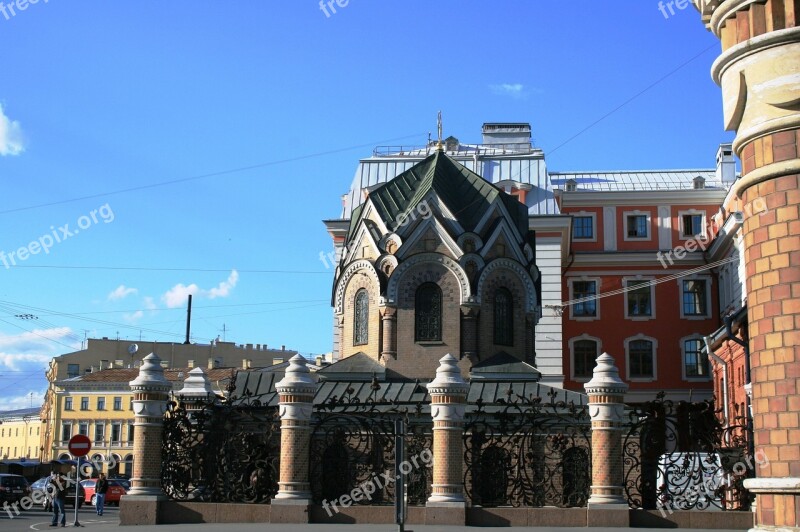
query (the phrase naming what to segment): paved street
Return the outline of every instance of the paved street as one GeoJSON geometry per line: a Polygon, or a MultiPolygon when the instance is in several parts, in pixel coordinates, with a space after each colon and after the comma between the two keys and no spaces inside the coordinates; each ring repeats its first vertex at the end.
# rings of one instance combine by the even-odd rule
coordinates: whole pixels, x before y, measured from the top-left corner
{"type": "MultiPolygon", "coordinates": [[[[203,525],[193,524],[189,525],[173,525],[138,527],[128,529],[137,532],[194,531],[255,532],[396,532],[397,525],[336,525],[324,524],[302,525],[241,524],[235,525],[207,524],[203,525]]],[[[19,532],[31,530],[50,530],[50,514],[42,511],[27,511],[10,520],[6,512],[0,515],[0,531],[19,532]]],[[[92,532],[119,531],[118,508],[106,508],[104,516],[98,517],[89,506],[79,511],[79,520],[85,529],[92,532]]],[[[410,525],[406,527],[406,532],[459,532],[464,527],[410,525]]],[[[554,530],[548,528],[498,527],[496,528],[475,528],[474,530],[482,532],[523,532],[554,530]]],[[[587,528],[558,528],[556,532],[587,532],[587,528]]],[[[652,532],[657,529],[643,529],[631,528],[630,531],[652,532]]],[[[71,528],[74,520],[70,512],[66,527],[71,528]]],[[[592,532],[603,532],[617,529],[593,528],[592,532]]],[[[741,531],[721,531],[720,532],[739,532],[741,531]]],[[[691,529],[679,529],[687,532],[691,529]]]]}

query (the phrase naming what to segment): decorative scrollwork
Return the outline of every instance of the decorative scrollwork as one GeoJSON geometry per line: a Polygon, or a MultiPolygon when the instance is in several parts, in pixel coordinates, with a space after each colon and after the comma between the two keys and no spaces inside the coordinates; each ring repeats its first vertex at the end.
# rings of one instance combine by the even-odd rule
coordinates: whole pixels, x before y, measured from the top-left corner
{"type": "Polygon", "coordinates": [[[587,407],[557,399],[562,392],[551,388],[546,402],[537,396],[516,395],[510,387],[504,398],[490,405],[477,400],[477,409],[468,415],[464,436],[466,470],[464,476],[465,490],[474,506],[494,507],[499,506],[530,507],[556,506],[561,507],[584,507],[588,501],[591,478],[591,425],[587,407]]]}
{"type": "Polygon", "coordinates": [[[244,404],[237,404],[243,400],[234,398],[229,389],[228,401],[186,405],[173,401],[169,403],[164,422],[162,454],[162,487],[169,497],[178,500],[191,500],[208,502],[269,503],[277,493],[279,465],[279,417],[277,408],[262,406],[258,398],[244,398],[244,404]]]}
{"type": "Polygon", "coordinates": [[[754,466],[748,447],[749,437],[745,418],[737,416],[724,428],[711,401],[690,403],[665,400],[662,391],[655,400],[638,405],[630,410],[623,443],[624,491],[632,508],[682,510],[717,508],[721,510],[749,510],[753,498],[743,486],[743,481],[753,476],[754,466]]]}
{"type": "Polygon", "coordinates": [[[351,386],[340,396],[334,396],[324,403],[315,406],[310,453],[312,497],[315,503],[320,504],[324,501],[334,501],[355,489],[371,482],[376,489],[368,497],[354,503],[364,505],[387,505],[394,503],[395,419],[405,420],[406,460],[414,465],[407,477],[408,505],[423,505],[430,495],[432,475],[428,464],[416,459],[426,449],[430,452],[432,448],[432,422],[429,413],[423,414],[424,403],[383,402],[376,399],[381,384],[373,380],[369,396],[362,401],[351,386]]]}

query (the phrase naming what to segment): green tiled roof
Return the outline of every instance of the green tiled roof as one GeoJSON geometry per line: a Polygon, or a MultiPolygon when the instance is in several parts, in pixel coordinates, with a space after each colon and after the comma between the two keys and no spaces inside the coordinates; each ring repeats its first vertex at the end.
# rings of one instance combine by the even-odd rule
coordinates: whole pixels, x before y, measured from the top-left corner
{"type": "MultiPolygon", "coordinates": [[[[516,200],[513,196],[507,194],[478,175],[452,159],[443,152],[438,151],[370,193],[370,198],[377,211],[388,227],[396,227],[402,222],[403,214],[408,218],[429,192],[434,191],[439,198],[453,214],[466,231],[473,231],[489,206],[499,198],[504,204],[520,233],[524,235],[527,231],[527,208],[516,200]]],[[[351,235],[360,214],[360,210],[352,214],[351,235]]]]}

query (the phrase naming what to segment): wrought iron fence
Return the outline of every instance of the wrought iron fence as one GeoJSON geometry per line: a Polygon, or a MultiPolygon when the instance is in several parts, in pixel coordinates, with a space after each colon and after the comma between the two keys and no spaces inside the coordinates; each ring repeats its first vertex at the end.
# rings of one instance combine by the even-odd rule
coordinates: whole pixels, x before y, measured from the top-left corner
{"type": "Polygon", "coordinates": [[[229,395],[230,399],[222,402],[216,401],[187,405],[174,401],[170,402],[164,419],[162,454],[162,488],[171,499],[210,502],[269,503],[278,491],[280,422],[277,408],[263,405],[257,398],[236,398],[229,395]]]}
{"type": "Polygon", "coordinates": [[[504,399],[498,399],[494,404],[485,404],[479,399],[476,403],[476,409],[468,414],[464,435],[465,453],[465,466],[464,481],[466,493],[473,506],[493,507],[502,506],[525,507],[583,507],[588,502],[591,480],[591,425],[586,405],[579,405],[558,398],[565,392],[552,389],[547,393],[547,399],[532,395],[516,395],[510,387],[504,399]]]}
{"type": "MultiPolygon", "coordinates": [[[[395,461],[394,424],[395,419],[404,419],[406,427],[406,460],[414,466],[407,476],[408,505],[424,505],[431,492],[432,473],[429,464],[419,460],[424,450],[432,452],[432,423],[429,412],[423,412],[427,405],[422,401],[414,403],[380,400],[378,393],[382,385],[374,380],[368,397],[360,399],[351,385],[340,396],[333,396],[326,402],[315,406],[310,451],[310,478],[313,500],[317,504],[327,501],[334,501],[355,489],[371,482],[376,489],[369,496],[353,503],[363,505],[388,505],[394,502],[395,485],[394,468],[395,461]]],[[[417,383],[405,383],[405,386],[419,387],[417,383]]]]}
{"type": "Polygon", "coordinates": [[[625,492],[631,508],[658,509],[663,511],[716,509],[721,510],[749,510],[753,498],[743,486],[743,481],[754,476],[754,462],[748,447],[749,438],[745,416],[736,416],[727,427],[723,427],[711,401],[689,403],[666,400],[662,391],[655,400],[630,408],[623,443],[623,460],[625,492]]]}

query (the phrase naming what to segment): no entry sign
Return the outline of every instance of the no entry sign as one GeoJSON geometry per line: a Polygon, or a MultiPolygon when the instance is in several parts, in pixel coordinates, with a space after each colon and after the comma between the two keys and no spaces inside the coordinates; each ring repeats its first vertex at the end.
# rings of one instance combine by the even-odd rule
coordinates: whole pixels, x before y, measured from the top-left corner
{"type": "Polygon", "coordinates": [[[68,443],[68,449],[71,454],[76,457],[82,457],[87,455],[91,449],[91,441],[87,436],[78,434],[72,437],[68,443]]]}

